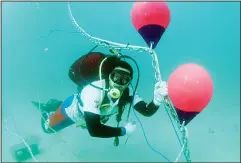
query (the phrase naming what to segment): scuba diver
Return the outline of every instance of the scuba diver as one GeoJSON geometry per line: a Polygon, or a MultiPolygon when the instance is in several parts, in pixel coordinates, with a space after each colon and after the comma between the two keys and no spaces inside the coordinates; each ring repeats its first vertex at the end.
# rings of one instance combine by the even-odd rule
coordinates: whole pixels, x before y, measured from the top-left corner
{"type": "MultiPolygon", "coordinates": [[[[168,94],[166,82],[157,82],[154,87],[153,100],[149,103],[145,102],[138,94],[136,90],[138,83],[134,89],[131,84],[134,75],[134,71],[131,65],[122,59],[122,55],[109,55],[98,52],[89,52],[74,62],[69,70],[69,78],[77,85],[78,91],[77,93],[70,96],[63,101],[55,100],[57,99],[50,99],[46,104],[32,101],[32,104],[36,107],[40,109],[42,116],[41,121],[42,128],[45,133],[52,133],[57,132],[73,124],[88,130],[89,134],[93,137],[106,138],[130,135],[136,130],[136,124],[129,122],[124,127],[119,127],[119,123],[127,104],[145,117],[150,117],[156,113],[164,98],[168,94]],[[109,120],[109,118],[115,114],[118,123],[117,127],[112,127],[104,124],[109,120]]],[[[132,58],[127,56],[126,56],[126,58],[132,58]]],[[[138,81],[139,79],[139,73],[138,75],[138,81]]]]}

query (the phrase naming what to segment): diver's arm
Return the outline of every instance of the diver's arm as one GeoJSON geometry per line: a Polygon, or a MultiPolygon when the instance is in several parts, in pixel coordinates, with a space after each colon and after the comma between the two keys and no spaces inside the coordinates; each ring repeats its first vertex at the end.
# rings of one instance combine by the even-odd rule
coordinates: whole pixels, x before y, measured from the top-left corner
{"type": "Polygon", "coordinates": [[[126,129],[123,127],[112,127],[101,124],[100,120],[100,115],[90,112],[85,111],[84,113],[85,117],[86,125],[89,133],[92,137],[107,138],[120,136],[124,136],[126,133],[126,129]]]}
{"type": "Polygon", "coordinates": [[[156,113],[159,107],[160,106],[155,105],[153,101],[153,99],[150,103],[146,103],[145,101],[140,98],[138,94],[136,94],[134,100],[134,106],[133,106],[135,110],[144,116],[149,117],[150,117],[156,113]],[[138,97],[139,99],[139,101],[137,102],[135,102],[138,97]]]}
{"type": "MultiPolygon", "coordinates": [[[[102,98],[101,96],[103,92],[99,89],[97,89],[89,85],[86,85],[82,90],[81,94],[82,110],[84,113],[85,120],[86,122],[86,126],[88,130],[90,135],[94,137],[105,138],[115,137],[129,135],[133,132],[135,131],[136,125],[131,123],[127,123],[124,127],[112,127],[105,125],[101,123],[100,111],[100,107],[102,102],[102,98]]],[[[97,81],[91,83],[99,87],[102,87],[105,81],[101,80],[102,81],[97,81]]]]}
{"type": "MultiPolygon", "coordinates": [[[[90,135],[94,137],[105,138],[115,137],[119,136],[123,136],[126,134],[126,130],[125,128],[117,127],[113,127],[107,126],[101,123],[100,111],[99,107],[100,109],[101,102],[100,104],[101,99],[101,95],[102,93],[100,89],[97,89],[89,85],[88,85],[82,90],[81,94],[81,98],[83,105],[82,109],[83,109],[85,119],[87,128],[90,135]]],[[[92,84],[97,86],[100,87],[102,86],[102,82],[104,81],[95,81],[97,82],[92,82],[92,84]]]]}
{"type": "MultiPolygon", "coordinates": [[[[83,106],[82,105],[82,110],[83,110],[86,123],[86,126],[88,130],[90,135],[94,137],[105,138],[107,138],[119,136],[123,136],[127,133],[126,132],[125,128],[118,127],[110,127],[103,124],[101,124],[100,110],[99,108],[101,104],[100,103],[101,99],[101,95],[102,93],[100,89],[97,89],[89,85],[86,85],[82,90],[81,95],[81,99],[83,106]]],[[[94,81],[96,82],[92,82],[92,84],[97,86],[100,87],[101,87],[104,81],[94,81]]]]}
{"type": "Polygon", "coordinates": [[[154,97],[152,101],[148,104],[143,100],[142,99],[137,93],[134,95],[133,104],[134,109],[144,116],[150,117],[150,116],[154,115],[157,111],[159,107],[163,101],[165,96],[167,96],[167,86],[166,82],[158,82],[155,84],[154,93],[154,97]]]}
{"type": "Polygon", "coordinates": [[[144,116],[149,117],[150,117],[156,113],[159,107],[160,106],[156,106],[153,102],[153,101],[148,104],[144,101],[141,101],[135,105],[134,108],[134,109],[144,116]]]}

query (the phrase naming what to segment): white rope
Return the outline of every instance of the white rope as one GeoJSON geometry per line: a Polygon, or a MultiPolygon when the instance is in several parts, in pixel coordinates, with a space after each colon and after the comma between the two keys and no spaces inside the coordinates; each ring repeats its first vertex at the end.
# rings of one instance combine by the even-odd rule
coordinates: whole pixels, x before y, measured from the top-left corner
{"type": "Polygon", "coordinates": [[[150,48],[146,47],[137,46],[133,45],[125,44],[118,43],[106,40],[95,37],[94,37],[89,34],[83,29],[79,26],[72,14],[71,7],[70,9],[70,4],[68,1],[68,11],[70,19],[78,31],[79,32],[86,37],[91,41],[101,46],[106,47],[117,49],[131,50],[136,51],[149,51],[150,48]]]}
{"type": "Polygon", "coordinates": [[[8,132],[14,136],[15,136],[21,139],[21,140],[28,149],[28,151],[29,151],[31,156],[35,162],[39,162],[38,161],[35,157],[30,147],[27,143],[24,138],[16,133],[15,133],[10,130],[9,130],[6,119],[4,117],[3,120],[4,118],[5,128],[8,132]]]}

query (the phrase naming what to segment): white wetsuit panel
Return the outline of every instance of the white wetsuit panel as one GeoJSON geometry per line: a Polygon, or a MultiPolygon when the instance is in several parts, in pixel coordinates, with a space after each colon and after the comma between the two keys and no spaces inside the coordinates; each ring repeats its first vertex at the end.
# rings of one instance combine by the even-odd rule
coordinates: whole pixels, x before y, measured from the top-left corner
{"type": "MultiPolygon", "coordinates": [[[[74,98],[71,105],[66,109],[66,113],[68,116],[70,118],[75,122],[83,121],[83,117],[81,116],[80,112],[84,113],[84,111],[89,112],[100,115],[101,117],[106,116],[108,117],[112,115],[117,113],[118,109],[117,105],[118,101],[117,100],[114,104],[110,99],[109,102],[108,110],[102,109],[101,104],[101,98],[105,98],[104,97],[104,93],[108,93],[100,89],[94,87],[90,85],[86,85],[82,90],[80,94],[80,98],[83,105],[82,107],[78,102],[77,95],[78,94],[74,94],[74,98]],[[102,93],[102,97],[101,96],[102,93]]],[[[132,107],[142,100],[142,99],[138,94],[136,91],[134,98],[134,100],[132,104],[132,107]]],[[[101,80],[97,81],[91,83],[98,87],[103,88],[105,84],[105,80],[99,81],[101,80]]],[[[133,90],[129,85],[129,96],[133,96],[133,90]]]]}

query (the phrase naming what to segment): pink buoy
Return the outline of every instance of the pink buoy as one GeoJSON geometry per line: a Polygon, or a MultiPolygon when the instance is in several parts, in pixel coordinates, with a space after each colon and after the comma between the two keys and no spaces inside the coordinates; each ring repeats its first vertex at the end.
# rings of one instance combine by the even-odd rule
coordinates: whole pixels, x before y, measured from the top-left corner
{"type": "Polygon", "coordinates": [[[195,64],[189,63],[191,64],[185,64],[177,68],[171,75],[168,81],[168,93],[171,100],[174,106],[178,109],[186,113],[195,112],[195,113],[199,113],[207,106],[211,99],[213,94],[213,83],[211,78],[208,72],[202,67],[196,64],[195,64]]]}
{"type": "Polygon", "coordinates": [[[167,28],[169,24],[170,20],[170,11],[167,4],[164,2],[136,2],[133,7],[131,11],[131,15],[132,23],[135,28],[143,38],[150,48],[151,42],[153,42],[153,49],[155,48],[163,34],[167,28]]]}

